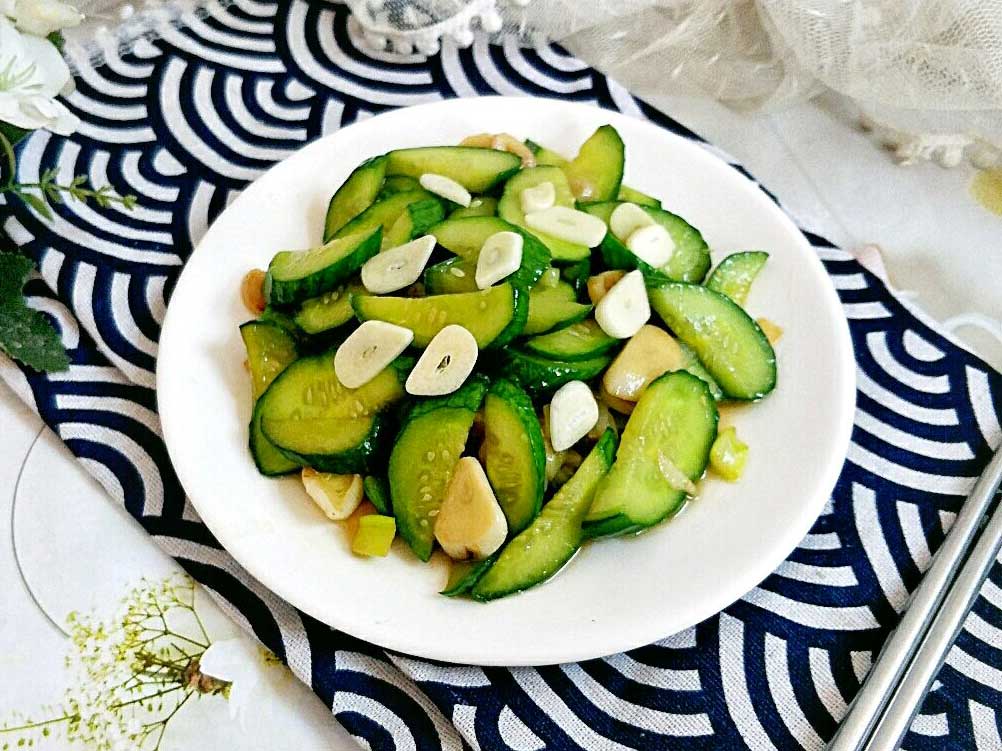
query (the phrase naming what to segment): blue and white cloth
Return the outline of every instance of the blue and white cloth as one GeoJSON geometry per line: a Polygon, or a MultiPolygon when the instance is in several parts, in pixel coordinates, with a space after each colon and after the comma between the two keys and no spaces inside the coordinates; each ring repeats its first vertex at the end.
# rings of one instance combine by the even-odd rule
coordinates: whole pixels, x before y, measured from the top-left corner
{"type": "MultiPolygon", "coordinates": [[[[371,53],[358,42],[345,9],[304,0],[237,0],[230,7],[111,58],[99,69],[81,61],[76,90],[67,101],[83,123],[70,139],[37,132],[20,147],[20,179],[33,182],[44,169],[55,168],[65,180],[78,172],[140,198],[134,212],[71,203],[57,207],[51,223],[17,202],[0,205],[1,226],[39,265],[41,279],[30,284],[34,305],[55,317],[74,362],[68,372],[43,376],[0,360],[0,373],[38,412],[110,494],[187,570],[323,699],[344,726],[370,749],[820,749],[830,737],[978,474],[1001,437],[1002,377],[911,312],[875,277],[821,237],[807,234],[831,276],[850,323],[858,361],[858,407],[851,449],[830,502],[808,536],[777,571],[736,604],[697,626],[630,653],[578,664],[516,669],[449,666],[393,654],[326,627],[289,606],[249,577],[201,524],[170,467],[160,433],[153,387],[158,335],[169,293],[182,265],[212,219],[256,176],[310,140],[386,109],[447,97],[499,93],[564,97],[624,111],[701,142],[697,136],[557,48],[519,49],[513,42],[493,47],[480,38],[467,50],[445,43],[440,55],[403,57],[371,53]]],[[[1002,565],[997,565],[904,745],[910,749],[1002,749],[1002,565]]]]}

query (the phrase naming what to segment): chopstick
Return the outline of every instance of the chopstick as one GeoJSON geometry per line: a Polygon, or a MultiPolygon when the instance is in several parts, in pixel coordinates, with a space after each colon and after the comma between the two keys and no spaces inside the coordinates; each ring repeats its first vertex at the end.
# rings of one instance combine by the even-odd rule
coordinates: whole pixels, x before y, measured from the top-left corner
{"type": "Polygon", "coordinates": [[[976,597],[991,565],[982,561],[993,547],[997,551],[999,540],[992,540],[990,533],[1002,534],[997,528],[1002,526],[1002,513],[997,510],[969,562],[958,577],[958,568],[976,536],[980,525],[1002,480],[1002,447],[1000,447],[974,486],[928,570],[912,595],[908,606],[897,627],[889,636],[843,721],[827,747],[827,751],[852,751],[890,749],[895,745],[868,746],[867,742],[876,728],[881,733],[879,741],[886,744],[889,735],[902,728],[900,735],[906,730],[922,696],[915,694],[929,684],[921,682],[928,672],[935,675],[956,632],[954,621],[960,624],[976,597]],[[926,662],[914,671],[908,671],[919,651],[926,662]],[[908,686],[900,695],[894,693],[908,673],[908,686]],[[883,712],[893,700],[895,718],[883,712]],[[927,634],[936,635],[935,641],[922,641],[927,634]],[[949,599],[950,609],[940,607],[949,599]],[[952,583],[955,591],[949,592],[952,583]]]}

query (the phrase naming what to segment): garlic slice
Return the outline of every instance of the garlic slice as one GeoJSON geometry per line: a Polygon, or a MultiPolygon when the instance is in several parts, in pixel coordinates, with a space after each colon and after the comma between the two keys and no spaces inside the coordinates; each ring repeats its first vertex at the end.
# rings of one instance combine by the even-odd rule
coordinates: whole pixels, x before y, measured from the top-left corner
{"type": "Polygon", "coordinates": [[[621,204],[614,209],[609,218],[609,227],[613,235],[624,242],[638,229],[655,224],[653,218],[636,203],[627,202],[621,204]]]}
{"type": "Polygon", "coordinates": [[[556,195],[555,187],[553,183],[549,181],[545,181],[535,186],[523,189],[520,195],[520,200],[523,213],[530,213],[547,209],[555,205],[556,195]]]}
{"type": "Polygon", "coordinates": [[[483,468],[477,458],[468,456],[460,459],[453,472],[435,524],[435,537],[447,555],[454,560],[462,560],[471,557],[482,559],[489,556],[501,547],[507,535],[507,523],[483,468]]]}
{"type": "Polygon", "coordinates": [[[659,268],[669,261],[675,249],[675,243],[666,229],[657,223],[634,230],[629,236],[626,243],[627,248],[639,258],[655,268],[659,268]]]}
{"type": "Polygon", "coordinates": [[[431,340],[407,378],[405,385],[406,392],[416,396],[439,396],[454,392],[465,382],[475,366],[478,356],[478,346],[475,338],[464,326],[453,324],[445,327],[431,340]]]}
{"type": "Polygon", "coordinates": [[[365,262],[361,269],[361,281],[368,292],[375,294],[384,294],[402,289],[416,282],[420,277],[436,245],[436,238],[431,235],[425,235],[399,246],[382,251],[365,262]]]}
{"type": "Polygon", "coordinates": [[[306,466],[302,471],[301,478],[305,491],[327,517],[336,521],[346,519],[357,509],[363,498],[363,478],[359,474],[343,475],[319,472],[306,466]]]}
{"type": "Polygon", "coordinates": [[[518,233],[510,231],[501,231],[491,235],[485,240],[478,257],[475,275],[476,284],[479,289],[486,289],[501,280],[518,270],[521,264],[523,247],[523,237],[518,233]]]}
{"type": "Polygon", "coordinates": [[[424,173],[419,178],[419,184],[427,190],[463,207],[469,207],[472,197],[469,191],[458,182],[446,176],[434,173],[424,173]]]}
{"type": "Polygon", "coordinates": [[[552,446],[555,451],[562,451],[568,449],[587,434],[599,420],[599,407],[588,385],[581,381],[572,381],[557,389],[550,403],[549,416],[549,434],[552,446]]]}
{"type": "Polygon", "coordinates": [[[569,242],[594,247],[600,245],[606,233],[606,225],[601,219],[581,211],[562,206],[553,206],[547,209],[526,214],[525,221],[530,228],[569,242]]]}
{"type": "Polygon", "coordinates": [[[595,319],[605,333],[616,338],[630,338],[649,320],[651,312],[643,276],[639,270],[633,270],[627,274],[608,291],[595,307],[595,319]]]}
{"type": "Polygon", "coordinates": [[[358,388],[376,376],[407,348],[413,339],[413,332],[409,329],[382,321],[371,320],[363,322],[340,346],[334,356],[334,368],[337,379],[347,388],[358,388]]]}

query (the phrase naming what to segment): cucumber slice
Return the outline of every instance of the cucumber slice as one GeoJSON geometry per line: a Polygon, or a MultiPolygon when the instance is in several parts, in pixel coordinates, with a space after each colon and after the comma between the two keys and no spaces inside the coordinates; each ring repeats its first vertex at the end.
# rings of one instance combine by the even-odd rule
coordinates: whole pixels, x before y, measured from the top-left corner
{"type": "Polygon", "coordinates": [[[588,280],[591,275],[591,260],[590,257],[570,265],[560,268],[560,278],[569,283],[578,295],[586,290],[588,280]]]}
{"type": "Polygon", "coordinates": [[[621,342],[606,334],[592,318],[570,325],[555,332],[530,338],[525,344],[525,348],[531,352],[552,359],[571,361],[587,359],[607,353],[621,342]]]}
{"type": "Polygon", "coordinates": [[[631,202],[641,206],[645,206],[660,209],[662,208],[661,201],[653,197],[640,191],[625,185],[621,185],[617,198],[618,201],[625,202],[631,202]]]}
{"type": "Polygon", "coordinates": [[[423,190],[418,180],[414,178],[402,175],[394,175],[385,178],[382,187],[377,196],[377,200],[381,200],[394,194],[403,192],[423,190]]]}
{"type": "Polygon", "coordinates": [[[379,514],[386,515],[392,515],[392,506],[389,487],[386,477],[370,475],[365,477],[363,481],[363,488],[365,495],[377,510],[379,514]]]}
{"type": "Polygon", "coordinates": [[[455,561],[451,563],[450,571],[446,586],[440,593],[445,596],[452,597],[468,593],[484,574],[493,564],[497,557],[496,554],[482,560],[455,561]]]}
{"type": "Polygon", "coordinates": [[[515,349],[508,349],[503,352],[500,372],[518,383],[535,397],[551,393],[561,386],[573,380],[589,381],[599,375],[610,363],[612,357],[604,355],[582,360],[572,361],[555,360],[515,349]]]}
{"type": "Polygon", "coordinates": [[[387,160],[386,155],[370,158],[357,167],[334,194],[329,203],[325,221],[324,236],[325,242],[334,237],[336,232],[370,206],[375,200],[383,183],[387,160]]]}
{"type": "Polygon", "coordinates": [[[397,247],[425,234],[429,228],[442,221],[445,215],[441,201],[434,199],[425,199],[409,204],[396,220],[387,232],[383,240],[383,247],[388,248],[397,247]]]}
{"type": "Polygon", "coordinates": [[[706,283],[707,287],[728,297],[738,304],[743,306],[746,300],[752,284],[758,274],[764,266],[769,256],[765,251],[747,251],[732,254],[723,259],[712,273],[706,283]]]}
{"type": "Polygon", "coordinates": [[[673,282],[648,291],[651,305],[680,340],[691,348],[727,397],[742,400],[758,399],[774,389],[776,382],[776,362],[774,350],[759,326],[731,299],[704,286],[673,282]]]}
{"type": "Polygon", "coordinates": [[[377,201],[341,228],[334,233],[333,237],[342,237],[348,234],[371,230],[380,226],[385,235],[408,206],[416,202],[435,198],[428,192],[420,188],[416,190],[397,193],[377,201]]]}
{"type": "Polygon", "coordinates": [[[653,381],[643,393],[625,427],[614,465],[600,485],[585,522],[585,534],[594,537],[635,531],[654,525],[680,509],[686,498],[685,491],[671,486],[661,468],[662,454],[693,483],[703,475],[717,431],[718,415],[716,405],[705,383],[689,373],[678,371],[663,375],[653,381]]]}
{"type": "Polygon", "coordinates": [[[388,476],[394,514],[401,535],[420,559],[427,562],[432,552],[435,522],[453,472],[465,448],[469,432],[486,390],[485,379],[474,377],[458,390],[447,396],[416,401],[403,419],[402,426],[390,454],[388,476]]]}
{"type": "Polygon", "coordinates": [[[252,394],[255,404],[249,428],[249,446],[251,454],[260,473],[267,476],[282,475],[296,470],[300,465],[288,458],[269,442],[261,430],[258,402],[261,396],[280,373],[297,359],[296,341],[281,326],[261,321],[252,321],[241,325],[240,331],[247,353],[247,363],[251,376],[252,394]]]}
{"type": "Polygon", "coordinates": [[[469,207],[461,207],[453,211],[449,216],[450,219],[454,219],[474,217],[495,216],[497,211],[498,200],[492,197],[487,196],[479,197],[473,199],[469,207]]]}
{"type": "Polygon", "coordinates": [[[531,232],[548,248],[553,258],[560,261],[576,261],[590,257],[590,248],[527,229],[521,203],[521,194],[523,190],[536,186],[544,182],[550,182],[554,185],[556,196],[555,205],[575,208],[574,198],[564,173],[560,168],[553,166],[541,166],[520,171],[506,182],[502,197],[498,204],[498,215],[505,220],[531,232]]]}
{"type": "Polygon", "coordinates": [[[415,178],[427,173],[439,174],[453,179],[472,193],[483,193],[521,168],[521,158],[508,152],[493,149],[456,146],[435,146],[395,150],[388,153],[387,175],[404,175],[415,178]]]}
{"type": "Polygon", "coordinates": [[[292,305],[330,291],[347,278],[358,271],[365,262],[379,252],[381,233],[381,228],[376,228],[340,237],[314,249],[302,251],[282,251],[275,255],[270,264],[265,282],[265,295],[270,305],[292,305]]]}
{"type": "Polygon", "coordinates": [[[354,312],[351,305],[351,295],[365,291],[361,285],[354,284],[342,285],[318,297],[305,300],[293,320],[298,327],[304,332],[311,335],[319,334],[336,328],[354,319],[354,312]]]}
{"type": "Polygon", "coordinates": [[[694,350],[683,342],[679,341],[678,344],[684,360],[683,365],[680,369],[685,371],[699,378],[706,383],[715,401],[720,401],[726,398],[720,386],[709,372],[700,361],[694,350]]]}
{"type": "Polygon", "coordinates": [[[505,379],[499,379],[493,383],[487,393],[484,409],[485,438],[484,443],[484,463],[487,476],[508,522],[509,533],[514,534],[525,528],[538,515],[546,485],[545,468],[546,457],[542,430],[531,400],[524,390],[514,383],[505,379]]]}
{"type": "Polygon", "coordinates": [[[625,148],[622,140],[617,131],[610,125],[602,125],[582,145],[576,157],[563,167],[571,188],[577,198],[582,201],[614,201],[618,195],[623,175],[625,159],[625,148]]]}
{"type": "Polygon", "coordinates": [[[459,257],[455,257],[426,268],[423,278],[426,292],[431,295],[451,294],[466,292],[474,292],[478,290],[475,279],[476,262],[459,257]]]}
{"type": "Polygon", "coordinates": [[[592,305],[577,302],[573,287],[561,280],[554,287],[538,285],[531,290],[528,297],[528,315],[526,324],[521,333],[528,335],[540,334],[570,325],[585,318],[592,310],[592,305]]]}
{"type": "Polygon", "coordinates": [[[571,558],[580,546],[583,539],[582,525],[596,491],[612,464],[616,443],[615,436],[611,429],[607,429],[572,477],[561,487],[532,524],[503,548],[495,563],[472,588],[471,593],[474,598],[481,601],[492,600],[521,591],[544,582],[560,570],[571,558]]]}
{"type": "Polygon", "coordinates": [[[298,359],[278,377],[259,402],[263,433],[286,457],[324,472],[347,474],[367,472],[382,445],[382,436],[386,427],[383,411],[404,397],[403,383],[412,360],[400,358],[359,389],[348,389],[339,382],[335,374],[332,353],[298,359]]]}
{"type": "Polygon", "coordinates": [[[561,167],[567,164],[569,160],[565,157],[527,138],[524,143],[532,152],[535,158],[537,166],[554,166],[561,167]]]}
{"type": "Polygon", "coordinates": [[[481,291],[455,294],[444,294],[421,298],[381,296],[356,296],[351,300],[358,320],[381,320],[411,329],[414,333],[413,347],[425,348],[433,337],[447,325],[456,324],[462,325],[472,333],[480,348],[503,346],[521,332],[524,327],[528,309],[525,292],[509,283],[504,283],[481,291]]]}
{"type": "MultiPolygon", "coordinates": [[[[607,266],[614,269],[641,269],[649,283],[658,283],[664,276],[671,280],[698,283],[702,281],[710,267],[709,249],[700,232],[679,216],[660,209],[644,206],[643,208],[652,219],[667,230],[675,244],[675,249],[670,260],[662,267],[655,269],[637,258],[611,231],[607,233],[600,247],[602,257],[607,266]]],[[[612,212],[620,202],[608,202],[583,204],[578,208],[600,218],[608,224],[612,212]]]]}

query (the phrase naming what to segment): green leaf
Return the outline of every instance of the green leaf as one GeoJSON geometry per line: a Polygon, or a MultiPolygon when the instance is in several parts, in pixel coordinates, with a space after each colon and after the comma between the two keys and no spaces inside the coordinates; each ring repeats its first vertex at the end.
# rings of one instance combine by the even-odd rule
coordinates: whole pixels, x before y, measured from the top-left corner
{"type": "Polygon", "coordinates": [[[58,332],[43,314],[26,306],[22,290],[34,267],[30,260],[18,254],[0,252],[0,348],[10,356],[36,370],[47,372],[68,370],[70,359],[62,345],[58,332]]]}
{"type": "Polygon", "coordinates": [[[27,204],[44,218],[51,221],[53,217],[51,210],[45,200],[35,194],[27,193],[18,193],[17,195],[27,204]]]}

